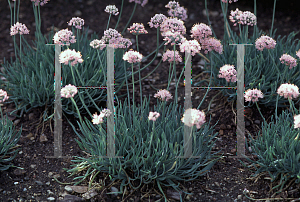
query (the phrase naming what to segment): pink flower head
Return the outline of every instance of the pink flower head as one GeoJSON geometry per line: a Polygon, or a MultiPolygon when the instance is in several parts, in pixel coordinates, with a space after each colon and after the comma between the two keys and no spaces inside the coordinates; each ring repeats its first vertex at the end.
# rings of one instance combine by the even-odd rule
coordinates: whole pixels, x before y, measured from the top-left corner
{"type": "Polygon", "coordinates": [[[20,35],[25,34],[29,34],[29,31],[25,24],[24,24],[17,22],[15,25],[11,26],[10,30],[10,34],[11,36],[15,35],[19,33],[20,35]]]}
{"type": "Polygon", "coordinates": [[[185,40],[186,42],[186,38],[180,33],[178,32],[174,32],[168,31],[161,34],[165,37],[164,38],[163,40],[167,42],[163,45],[166,45],[170,43],[171,43],[171,45],[179,44],[184,42],[185,40]]]}
{"type": "Polygon", "coordinates": [[[40,3],[40,6],[42,6],[48,3],[48,1],[51,1],[49,0],[31,0],[31,2],[35,2],[35,6],[38,6],[40,3]]]}
{"type": "Polygon", "coordinates": [[[178,7],[174,9],[169,9],[168,11],[168,15],[171,17],[175,17],[184,21],[186,20],[188,16],[187,15],[187,9],[183,7],[178,7]]]}
{"type": "Polygon", "coordinates": [[[287,54],[283,54],[280,59],[281,63],[286,65],[291,67],[288,68],[291,69],[296,66],[297,66],[297,60],[293,57],[287,54]]]}
{"type": "Polygon", "coordinates": [[[257,102],[258,100],[258,98],[263,98],[263,92],[262,94],[261,90],[256,89],[250,90],[252,89],[248,89],[245,93],[244,97],[245,97],[246,102],[250,102],[252,99],[252,102],[257,102]]]}
{"type": "MultiPolygon", "coordinates": [[[[223,3],[228,3],[228,0],[222,0],[223,3]]],[[[230,5],[232,3],[232,0],[230,0],[229,1],[230,5]]],[[[233,0],[234,2],[237,2],[239,0],[233,0]]]]}
{"type": "Polygon", "coordinates": [[[76,42],[75,35],[74,37],[72,31],[70,31],[67,29],[63,29],[59,31],[54,35],[53,39],[55,44],[65,45],[69,45],[70,43],[74,43],[76,42]]]}
{"type": "Polygon", "coordinates": [[[97,111],[94,115],[93,113],[93,121],[92,119],[93,124],[98,124],[103,123],[103,118],[106,117],[110,116],[112,113],[109,109],[103,109],[101,113],[98,115],[97,116],[97,111]]]}
{"type": "Polygon", "coordinates": [[[78,91],[77,90],[76,86],[70,84],[66,86],[61,89],[61,97],[70,98],[70,97],[74,97],[75,93],[76,95],[78,91]]]}
{"type": "Polygon", "coordinates": [[[277,92],[280,96],[284,96],[284,98],[287,98],[292,99],[292,95],[295,99],[296,98],[299,96],[299,89],[296,85],[292,84],[284,83],[286,84],[280,84],[282,85],[278,88],[277,92]]]}
{"type": "Polygon", "coordinates": [[[180,5],[178,2],[174,1],[170,1],[165,7],[171,9],[175,9],[181,6],[180,5]]]}
{"type": "Polygon", "coordinates": [[[205,113],[202,111],[195,109],[190,109],[192,108],[185,110],[184,114],[181,120],[184,124],[190,127],[193,127],[191,126],[196,125],[197,129],[200,129],[201,127],[205,122],[205,113]]]}
{"type": "MultiPolygon", "coordinates": [[[[164,62],[167,61],[170,63],[174,61],[174,51],[167,50],[163,55],[162,57],[164,62]]],[[[178,51],[175,51],[175,60],[176,64],[178,62],[182,62],[182,59],[178,51]]]]}
{"type": "Polygon", "coordinates": [[[218,40],[213,37],[210,37],[202,39],[200,41],[201,48],[205,51],[204,52],[206,55],[208,52],[213,50],[219,53],[220,54],[222,54],[223,50],[223,47],[220,41],[221,40],[218,40]]]}
{"type": "Polygon", "coordinates": [[[236,72],[235,67],[232,65],[225,65],[221,67],[219,73],[221,73],[217,76],[220,78],[225,78],[227,82],[236,82],[237,78],[236,79],[237,71],[236,72]]]}
{"type": "Polygon", "coordinates": [[[148,3],[148,0],[129,0],[129,3],[134,2],[137,4],[141,4],[142,8],[143,7],[148,3]]]}
{"type": "Polygon", "coordinates": [[[107,13],[115,15],[115,16],[119,14],[118,9],[118,7],[117,9],[115,5],[109,5],[107,6],[106,7],[105,12],[107,12],[107,13]]]}
{"type": "Polygon", "coordinates": [[[83,61],[81,57],[81,53],[79,51],[77,52],[73,49],[74,50],[66,49],[65,51],[61,52],[60,56],[59,57],[60,63],[65,63],[63,64],[68,65],[69,62],[71,62],[71,66],[73,66],[78,63],[82,63],[83,61]]]}
{"type": "Polygon", "coordinates": [[[167,17],[165,15],[161,14],[156,14],[155,16],[151,18],[150,22],[148,22],[148,23],[151,29],[153,27],[158,28],[167,17]]]}
{"type": "Polygon", "coordinates": [[[238,9],[235,10],[237,11],[231,11],[231,15],[229,17],[230,21],[234,23],[233,27],[234,26],[238,25],[235,23],[238,23],[244,25],[252,25],[250,26],[256,25],[257,22],[256,17],[254,14],[248,11],[243,12],[238,9]]]}
{"type": "Polygon", "coordinates": [[[141,23],[132,23],[134,24],[130,27],[128,29],[129,32],[135,35],[143,34],[147,34],[148,33],[146,29],[145,31],[144,25],[141,23]]]}
{"type": "Polygon", "coordinates": [[[172,96],[169,91],[165,90],[161,90],[163,89],[159,90],[154,96],[156,98],[158,98],[162,100],[163,101],[169,101],[167,100],[172,99],[172,96]]]}
{"type": "Polygon", "coordinates": [[[73,17],[68,23],[69,26],[75,26],[75,28],[80,29],[81,29],[84,24],[84,20],[78,17],[73,17]]]}
{"type": "Polygon", "coordinates": [[[300,128],[300,115],[295,115],[294,118],[294,128],[300,128]]]}
{"type": "Polygon", "coordinates": [[[148,118],[149,120],[156,121],[156,119],[161,115],[157,112],[150,112],[148,118]]]}
{"type": "Polygon", "coordinates": [[[255,45],[258,50],[263,51],[264,48],[269,49],[274,49],[276,45],[276,41],[270,37],[268,36],[261,36],[260,38],[256,39],[255,45]]]}
{"type": "Polygon", "coordinates": [[[300,60],[300,48],[297,52],[296,50],[296,54],[299,58],[300,60]]]}
{"type": "Polygon", "coordinates": [[[106,44],[108,44],[116,48],[127,48],[131,45],[132,45],[131,41],[128,39],[123,38],[121,34],[117,31],[117,30],[110,28],[109,29],[104,31],[104,35],[101,39],[99,43],[100,47],[101,50],[106,47],[106,44]]]}
{"type": "Polygon", "coordinates": [[[182,20],[175,18],[166,18],[162,23],[160,27],[161,27],[161,30],[163,33],[169,31],[174,32],[178,32],[183,35],[186,34],[186,29],[184,25],[184,22],[182,20]]]}
{"type": "Polygon", "coordinates": [[[7,96],[7,92],[1,89],[0,90],[0,102],[3,102],[9,98],[9,96],[7,96]]]}
{"type": "Polygon", "coordinates": [[[207,25],[203,23],[199,23],[201,24],[196,24],[192,27],[191,31],[192,35],[190,36],[197,40],[201,40],[205,38],[207,38],[207,37],[212,35],[212,31],[210,27],[207,25]]]}
{"type": "Polygon", "coordinates": [[[90,46],[93,48],[98,49],[100,47],[101,41],[97,39],[94,39],[94,40],[90,42],[90,46]]]}
{"type": "Polygon", "coordinates": [[[188,40],[184,41],[182,44],[181,42],[180,48],[180,52],[184,52],[187,51],[188,47],[189,47],[192,56],[195,56],[195,54],[200,52],[201,48],[200,45],[197,40],[188,40]]]}
{"type": "Polygon", "coordinates": [[[140,53],[136,51],[131,50],[127,52],[126,52],[123,57],[123,60],[128,61],[130,63],[134,63],[141,62],[143,57],[141,53],[140,55],[140,53]]]}

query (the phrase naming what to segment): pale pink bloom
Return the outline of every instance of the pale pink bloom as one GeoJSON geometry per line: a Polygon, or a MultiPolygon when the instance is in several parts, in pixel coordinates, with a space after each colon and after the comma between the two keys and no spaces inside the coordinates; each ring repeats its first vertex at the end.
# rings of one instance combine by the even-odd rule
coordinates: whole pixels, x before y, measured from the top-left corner
{"type": "Polygon", "coordinates": [[[10,35],[12,36],[18,34],[22,35],[23,34],[29,34],[29,31],[25,24],[24,24],[17,22],[15,25],[11,26],[10,31],[10,35]]]}
{"type": "Polygon", "coordinates": [[[141,62],[143,57],[141,53],[140,55],[140,53],[136,51],[131,50],[127,52],[123,55],[123,60],[128,61],[130,63],[134,63],[141,62]]]}
{"type": "MultiPolygon", "coordinates": [[[[239,1],[237,0],[229,0],[230,5],[233,1],[235,2],[239,1]]],[[[223,3],[228,3],[228,0],[222,0],[223,3]]]]}
{"type": "Polygon", "coordinates": [[[257,21],[256,16],[252,13],[248,11],[243,12],[241,11],[237,8],[236,11],[231,11],[231,15],[229,17],[230,21],[234,23],[233,27],[234,26],[236,26],[238,22],[238,24],[247,25],[252,25],[250,26],[256,25],[257,21]]]}
{"type": "Polygon", "coordinates": [[[237,8],[235,11],[232,11],[232,9],[230,14],[231,14],[229,17],[230,21],[234,23],[233,27],[234,26],[238,25],[236,24],[239,23],[239,16],[243,14],[244,13],[237,8]]]}
{"type": "Polygon", "coordinates": [[[106,7],[105,12],[107,12],[107,13],[115,15],[115,16],[119,14],[118,9],[118,7],[117,9],[115,5],[109,5],[107,6],[106,7]]]}
{"type": "Polygon", "coordinates": [[[161,14],[156,14],[155,16],[151,18],[150,22],[148,22],[148,23],[151,29],[153,27],[158,28],[161,24],[167,17],[165,15],[161,14]]]}
{"type": "MultiPolygon", "coordinates": [[[[174,51],[167,50],[163,55],[162,58],[164,62],[167,61],[170,63],[174,61],[174,51]]],[[[176,64],[178,62],[182,62],[182,59],[178,51],[175,51],[175,60],[176,64]]]]}
{"type": "Polygon", "coordinates": [[[200,129],[201,127],[205,122],[205,113],[202,111],[195,109],[190,109],[192,108],[185,110],[184,114],[181,120],[184,124],[190,127],[193,127],[191,126],[196,125],[197,129],[200,129]]]}
{"type": "Polygon", "coordinates": [[[175,17],[184,21],[186,20],[188,16],[187,15],[187,9],[183,7],[178,7],[174,9],[169,9],[168,11],[168,15],[172,17],[175,17]]]}
{"type": "Polygon", "coordinates": [[[165,90],[161,90],[163,89],[159,90],[154,96],[156,98],[158,98],[162,100],[163,101],[167,101],[173,98],[172,97],[172,96],[169,91],[165,90]]]}
{"type": "Polygon", "coordinates": [[[295,115],[294,118],[294,128],[300,128],[300,113],[299,115],[295,115]]]}
{"type": "Polygon", "coordinates": [[[246,102],[251,102],[249,101],[256,102],[258,101],[258,98],[263,98],[263,92],[262,94],[261,90],[256,89],[250,90],[252,89],[248,89],[245,93],[244,97],[245,97],[246,102]]]}
{"type": "Polygon", "coordinates": [[[100,48],[101,50],[106,47],[106,44],[108,44],[114,47],[115,48],[127,48],[131,45],[132,45],[131,41],[128,39],[123,38],[121,34],[116,30],[111,28],[108,28],[110,29],[104,31],[104,35],[99,42],[100,48]]]}
{"type": "Polygon", "coordinates": [[[68,65],[70,61],[71,62],[71,66],[73,66],[78,63],[82,63],[83,61],[81,57],[81,53],[79,51],[77,52],[73,49],[74,50],[66,49],[65,51],[61,52],[61,53],[59,57],[60,63],[65,63],[63,64],[68,65]]]}
{"type": "Polygon", "coordinates": [[[183,35],[186,34],[186,29],[184,25],[184,22],[182,20],[175,18],[166,18],[162,23],[160,27],[161,27],[161,32],[164,32],[162,33],[169,31],[174,32],[178,32],[183,35]]]}
{"type": "Polygon", "coordinates": [[[171,45],[179,44],[184,42],[185,40],[186,42],[186,38],[179,32],[174,32],[169,31],[162,33],[162,36],[164,36],[164,39],[163,40],[167,42],[163,45],[166,45],[170,43],[171,43],[171,45]]]}
{"type": "Polygon", "coordinates": [[[48,1],[51,1],[49,0],[31,0],[31,2],[35,2],[35,6],[38,6],[40,3],[40,6],[42,6],[48,3],[48,1]]]}
{"type": "Polygon", "coordinates": [[[213,37],[210,37],[206,38],[200,40],[201,49],[205,51],[204,52],[206,55],[208,52],[213,50],[219,53],[220,54],[222,54],[223,50],[223,47],[220,41],[221,40],[218,40],[213,37]]]}
{"type": "Polygon", "coordinates": [[[296,50],[296,54],[299,58],[300,60],[300,48],[297,52],[296,50]]]}
{"type": "Polygon", "coordinates": [[[138,4],[142,4],[141,5],[143,8],[148,2],[148,0],[129,0],[129,3],[134,2],[138,4]]]}
{"type": "Polygon", "coordinates": [[[73,17],[68,23],[69,26],[75,26],[75,28],[80,29],[81,29],[84,24],[84,20],[78,17],[73,17]]]}
{"type": "Polygon", "coordinates": [[[280,59],[281,63],[286,65],[291,67],[288,68],[291,69],[296,66],[297,66],[297,60],[293,57],[287,54],[283,54],[280,59]]]}
{"type": "Polygon", "coordinates": [[[276,41],[270,37],[268,36],[261,36],[260,38],[256,39],[255,45],[258,50],[263,51],[264,48],[269,49],[274,49],[276,45],[276,41]]]}
{"type": "Polygon", "coordinates": [[[197,40],[201,40],[205,38],[207,38],[207,37],[212,35],[212,31],[210,27],[207,25],[203,23],[199,23],[201,24],[196,24],[192,27],[191,31],[192,35],[190,36],[197,40]]]}
{"type": "Polygon", "coordinates": [[[59,31],[56,33],[55,34],[53,38],[54,42],[54,44],[67,45],[69,45],[71,43],[75,43],[76,41],[75,36],[73,36],[73,32],[68,30],[68,27],[67,29],[63,29],[59,31]]]}
{"type": "Polygon", "coordinates": [[[129,32],[135,35],[143,34],[147,34],[148,32],[149,31],[145,30],[143,23],[133,23],[133,25],[131,27],[127,28],[129,32]]]}
{"type": "Polygon", "coordinates": [[[9,96],[7,96],[7,92],[1,89],[0,90],[0,102],[3,102],[9,98],[9,96]]]}
{"type": "Polygon", "coordinates": [[[188,40],[184,41],[182,44],[181,42],[180,48],[180,52],[184,52],[187,51],[188,47],[189,47],[192,56],[195,56],[195,54],[200,52],[201,48],[200,45],[197,40],[188,40]]]}
{"type": "Polygon", "coordinates": [[[100,47],[101,41],[97,39],[94,39],[94,40],[90,42],[90,46],[93,48],[98,49],[100,47]]]}
{"type": "Polygon", "coordinates": [[[284,83],[286,84],[280,84],[282,85],[278,88],[277,92],[280,96],[284,96],[286,98],[292,99],[292,95],[295,99],[296,98],[299,96],[299,89],[296,85],[292,84],[284,83]]]}
{"type": "Polygon", "coordinates": [[[78,91],[77,90],[76,86],[70,84],[66,86],[61,89],[61,97],[70,98],[70,97],[74,97],[75,93],[76,95],[78,91]]]}
{"type": "Polygon", "coordinates": [[[170,1],[165,7],[171,9],[175,9],[181,6],[180,5],[178,2],[174,1],[170,1]]]}
{"type": "Polygon", "coordinates": [[[98,115],[97,116],[97,111],[94,115],[93,113],[93,121],[92,119],[93,124],[98,124],[103,123],[103,118],[106,117],[110,116],[112,113],[109,109],[103,109],[101,113],[98,115]]]}
{"type": "Polygon", "coordinates": [[[148,119],[153,121],[157,121],[155,120],[161,115],[157,112],[149,112],[149,114],[148,119]]]}
{"type": "Polygon", "coordinates": [[[237,78],[236,79],[237,71],[236,72],[235,67],[232,65],[225,65],[221,67],[219,73],[221,73],[217,76],[220,78],[225,78],[227,82],[236,82],[237,78]]]}

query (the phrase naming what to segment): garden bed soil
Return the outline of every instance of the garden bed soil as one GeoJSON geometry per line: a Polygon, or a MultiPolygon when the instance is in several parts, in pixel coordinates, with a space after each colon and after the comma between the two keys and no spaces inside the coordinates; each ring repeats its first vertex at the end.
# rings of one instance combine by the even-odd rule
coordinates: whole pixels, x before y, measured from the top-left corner
{"type": "MultiPolygon", "coordinates": [[[[64,116],[63,121],[63,155],[70,158],[45,158],[54,154],[53,141],[54,119],[42,124],[41,117],[45,107],[38,107],[24,114],[19,120],[15,128],[18,132],[22,125],[22,135],[17,147],[21,149],[12,163],[24,169],[11,168],[6,171],[0,172],[0,201],[48,201],[50,196],[59,201],[75,201],[84,196],[75,192],[69,193],[65,190],[65,186],[72,182],[73,176],[68,179],[69,174],[63,168],[73,169],[71,160],[76,156],[86,157],[86,153],[82,152],[75,140],[79,139],[64,116]]],[[[218,139],[212,150],[217,151],[221,149],[225,157],[218,161],[207,174],[191,182],[181,182],[186,190],[194,194],[188,200],[185,194],[185,201],[251,201],[242,194],[244,189],[249,190],[257,200],[271,197],[274,193],[270,191],[270,180],[263,178],[269,175],[261,176],[255,180],[250,178],[254,172],[243,167],[237,158],[233,158],[236,154],[236,103],[228,103],[225,97],[219,95],[213,102],[210,112],[205,119],[207,123],[211,114],[211,126],[216,124],[214,132],[218,132],[218,139]]],[[[66,24],[72,17],[77,16],[83,18],[92,31],[97,31],[102,36],[108,15],[104,11],[106,5],[111,4],[110,0],[100,4],[93,0],[85,1],[56,1],[52,0],[41,9],[42,21],[42,32],[47,34],[53,25],[59,29],[67,28],[66,24]]],[[[155,13],[167,13],[165,6],[169,1],[153,1],[143,8],[138,6],[133,22],[142,22],[147,28],[149,35],[140,37],[142,45],[140,51],[144,55],[156,48],[150,36],[155,37],[156,31],[145,25],[155,13]]],[[[12,45],[12,39],[9,35],[10,20],[8,4],[2,3],[0,15],[2,20],[0,36],[1,41],[0,46],[2,50],[0,59],[14,57],[14,53],[12,45]]],[[[286,13],[278,1],[274,27],[278,29],[277,34],[286,35],[300,26],[300,20],[291,9],[286,13]]],[[[157,91],[150,86],[150,84],[158,89],[166,88],[168,71],[168,64],[163,63],[152,76],[157,82],[142,81],[143,95],[153,95],[150,99],[150,107],[157,103],[153,96],[157,91]]],[[[111,182],[105,173],[101,173],[96,190],[97,194],[89,201],[122,201],[122,195],[115,196],[107,193],[111,192],[111,187],[120,189],[120,182],[111,182]],[[100,179],[106,183],[101,187],[100,179]]],[[[124,195],[124,201],[156,201],[160,198],[157,185],[150,184],[124,195]]],[[[189,20],[185,23],[188,31],[197,22],[207,23],[207,18],[203,15],[204,1],[189,1],[185,3],[180,1],[181,5],[188,8],[189,20]]],[[[245,110],[246,138],[249,132],[253,137],[260,132],[260,125],[263,121],[255,105],[245,110]]],[[[221,39],[223,35],[223,18],[219,16],[221,9],[218,1],[211,1],[207,4],[210,10],[218,13],[211,13],[210,19],[217,37],[221,39]]],[[[21,23],[25,23],[31,31],[30,35],[24,37],[34,40],[34,20],[31,3],[26,1],[21,3],[20,14],[21,23]]],[[[266,8],[258,4],[258,27],[266,32],[271,27],[272,11],[272,5],[266,8]]],[[[298,186],[292,185],[287,191],[272,197],[281,198],[293,198],[300,197],[297,191],[298,186]]],[[[206,91],[194,89],[192,99],[193,108],[197,107],[201,101],[206,91]]],[[[123,13],[125,14],[119,26],[124,27],[134,4],[125,1],[123,13]]],[[[253,12],[253,8],[242,1],[229,5],[229,10],[233,10],[237,7],[241,10],[248,10],[253,12]]],[[[200,110],[207,112],[208,103],[220,90],[210,90],[200,110]]],[[[193,57],[193,79],[203,71],[197,64],[201,62],[201,57],[193,57]]],[[[178,89],[179,105],[184,107],[184,92],[183,77],[178,89]]],[[[275,110],[259,106],[268,123],[275,110]]],[[[168,201],[176,201],[176,197],[171,194],[176,191],[165,187],[163,192],[168,193],[168,201]]],[[[13,105],[4,103],[2,108],[5,112],[14,110],[13,105]]],[[[139,85],[135,84],[135,102],[139,104],[139,85]]],[[[81,134],[75,118],[67,116],[77,130],[81,134]]],[[[202,79],[209,78],[208,74],[202,74],[193,83],[202,79]]],[[[154,65],[142,73],[142,77],[146,76],[154,65]]],[[[171,85],[170,91],[174,98],[175,87],[171,85]]],[[[126,85],[117,95],[126,93],[126,85]]],[[[293,8],[293,1],[285,4],[293,8]]],[[[79,185],[88,186],[87,180],[79,185]]],[[[177,69],[177,79],[182,71],[177,69]]],[[[116,22],[116,18],[112,18],[112,26],[116,22]]],[[[132,38],[130,34],[126,32],[125,37],[132,38]]],[[[18,118],[8,116],[15,122],[18,118]]],[[[120,8],[120,1],[116,6],[120,8]]],[[[246,156],[250,154],[246,150],[246,156]]],[[[122,97],[121,101],[127,99],[122,97]]]]}

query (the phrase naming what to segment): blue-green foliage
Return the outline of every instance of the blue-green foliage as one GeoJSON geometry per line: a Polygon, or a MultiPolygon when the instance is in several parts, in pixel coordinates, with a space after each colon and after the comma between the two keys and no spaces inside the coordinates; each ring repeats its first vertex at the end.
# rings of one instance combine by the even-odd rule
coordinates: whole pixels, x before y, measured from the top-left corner
{"type": "MultiPolygon", "coordinates": [[[[297,33],[292,32],[285,40],[286,36],[282,37],[279,35],[276,40],[273,33],[272,37],[277,43],[274,49],[265,49],[261,52],[255,48],[255,40],[266,33],[260,31],[248,39],[247,44],[254,44],[252,45],[245,45],[244,70],[244,78],[245,90],[258,88],[264,94],[264,98],[259,98],[258,100],[259,104],[265,105],[267,107],[276,108],[277,90],[282,83],[289,83],[300,87],[299,61],[296,67],[293,67],[290,71],[289,67],[282,63],[279,59],[283,54],[287,53],[297,59],[299,59],[296,55],[296,51],[300,50],[300,43],[293,39],[297,33]]],[[[212,69],[212,75],[213,75],[211,87],[220,86],[227,86],[234,87],[238,84],[232,82],[228,83],[226,79],[218,77],[220,68],[225,64],[234,65],[237,71],[237,45],[228,45],[235,43],[232,41],[222,41],[223,48],[224,50],[222,54],[212,52],[212,58],[213,62],[212,69]]],[[[236,89],[224,88],[225,89],[220,89],[229,102],[236,101],[237,97],[236,89]]],[[[278,107],[285,107],[284,104],[288,104],[288,99],[281,96],[279,96],[278,107]]],[[[234,32],[233,37],[236,44],[245,44],[239,36],[234,32]]],[[[246,102],[247,106],[251,107],[254,102],[246,102]]],[[[193,85],[195,86],[201,86],[201,81],[193,85]]],[[[211,70],[210,68],[206,71],[210,76],[211,70]]],[[[246,34],[242,34],[243,37],[246,34]]]]}
{"type": "MultiPolygon", "coordinates": [[[[155,122],[155,129],[153,130],[153,121],[148,121],[149,111],[149,101],[145,99],[142,107],[138,107],[133,111],[131,106],[129,112],[129,106],[120,104],[116,107],[115,128],[115,154],[125,158],[99,158],[106,155],[106,123],[99,124],[100,129],[86,118],[82,125],[78,124],[83,135],[79,135],[72,124],[74,130],[80,139],[78,143],[81,149],[92,155],[88,158],[76,157],[76,167],[68,171],[74,174],[84,167],[88,168],[87,173],[83,176],[75,178],[83,180],[92,173],[99,171],[111,175],[114,180],[122,180],[121,191],[123,193],[123,187],[129,184],[136,189],[140,187],[142,183],[149,183],[155,180],[162,193],[161,185],[171,186],[178,191],[178,185],[174,183],[174,180],[181,181],[185,180],[190,181],[208,172],[214,164],[220,157],[215,156],[217,152],[211,155],[211,150],[216,140],[213,140],[217,133],[214,134],[212,129],[207,122],[196,132],[194,127],[193,134],[193,156],[199,156],[199,158],[180,158],[176,159],[175,156],[184,156],[184,143],[183,138],[184,130],[184,126],[180,119],[182,116],[183,109],[176,110],[173,103],[166,107],[165,112],[165,118],[161,115],[155,122]],[[149,148],[151,135],[153,133],[151,148],[149,148]],[[138,187],[133,186],[133,182],[138,183],[138,187]]],[[[161,104],[157,106],[154,106],[154,110],[162,114],[161,104]]]]}
{"type": "MultiPolygon", "coordinates": [[[[54,109],[55,92],[54,89],[54,75],[55,69],[54,60],[55,52],[54,45],[45,45],[48,44],[53,44],[53,33],[50,33],[48,39],[44,36],[40,41],[33,41],[33,47],[30,46],[24,38],[22,38],[22,53],[21,62],[18,58],[12,62],[4,61],[5,72],[0,74],[7,79],[7,83],[0,79],[0,85],[5,85],[4,89],[11,95],[9,103],[14,102],[16,106],[16,111],[21,110],[21,117],[24,111],[27,112],[33,108],[39,107],[47,105],[47,109],[54,109]]],[[[71,44],[69,48],[81,52],[84,62],[73,68],[77,68],[78,72],[74,70],[75,78],[74,82],[69,65],[62,64],[62,68],[61,72],[62,78],[62,87],[69,84],[80,86],[106,86],[106,77],[107,73],[106,62],[106,48],[98,52],[89,45],[91,40],[98,38],[95,34],[88,40],[88,29],[83,29],[83,34],[76,38],[79,42],[79,51],[77,43],[71,44]]],[[[124,64],[126,70],[129,64],[123,62],[122,58],[124,50],[118,48],[115,52],[115,92],[118,93],[125,83],[124,64]]],[[[84,89],[79,88],[78,91],[83,96],[85,103],[88,108],[93,106],[92,99],[96,103],[102,101],[106,101],[107,92],[106,88],[84,89]],[[87,95],[86,91],[90,94],[91,98],[87,95]]],[[[78,119],[78,115],[70,99],[62,99],[62,106],[63,112],[73,115],[78,119]]],[[[85,114],[87,113],[79,97],[79,95],[74,98],[81,113],[85,114]]],[[[63,52],[67,47],[62,47],[63,52]]],[[[20,51],[16,45],[17,50],[20,51]]]]}

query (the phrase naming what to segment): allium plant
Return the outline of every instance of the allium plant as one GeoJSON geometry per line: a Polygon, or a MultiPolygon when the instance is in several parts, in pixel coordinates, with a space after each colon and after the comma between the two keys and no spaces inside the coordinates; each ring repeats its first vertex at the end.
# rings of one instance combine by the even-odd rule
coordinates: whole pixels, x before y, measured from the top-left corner
{"type": "Polygon", "coordinates": [[[32,0],[30,1],[34,2],[35,7],[36,6],[40,6],[38,5],[42,6],[48,3],[50,0],[32,0]]]}
{"type": "Polygon", "coordinates": [[[148,3],[148,0],[129,0],[129,2],[133,2],[137,4],[141,4],[142,8],[143,7],[148,3]]]}
{"type": "Polygon", "coordinates": [[[73,17],[68,23],[69,26],[73,26],[78,29],[82,29],[82,27],[84,24],[84,20],[81,18],[77,17],[73,17]]]}
{"type": "Polygon", "coordinates": [[[63,29],[61,30],[56,33],[55,34],[53,38],[53,40],[55,44],[64,45],[70,45],[71,43],[75,43],[76,41],[75,36],[74,36],[72,31],[70,31],[67,29],[63,29]]]}
{"type": "Polygon", "coordinates": [[[164,20],[167,18],[165,15],[161,14],[155,14],[148,23],[151,28],[153,27],[155,28],[159,28],[164,20]]]}
{"type": "Polygon", "coordinates": [[[187,8],[186,10],[183,6],[182,8],[179,3],[174,1],[171,1],[164,7],[169,8],[168,13],[169,16],[175,18],[175,17],[183,21],[185,21],[187,18],[187,8]]]}
{"type": "Polygon", "coordinates": [[[167,61],[170,63],[172,63],[174,60],[175,57],[175,62],[177,63],[182,62],[182,60],[181,56],[178,51],[174,51],[176,52],[168,50],[163,54],[163,56],[162,57],[164,62],[167,61]]]}
{"type": "Polygon", "coordinates": [[[256,39],[255,46],[258,50],[263,51],[263,49],[274,49],[276,45],[276,41],[270,37],[268,36],[261,36],[260,38],[256,39]]]}
{"type": "Polygon", "coordinates": [[[297,60],[293,57],[292,56],[287,54],[283,54],[279,59],[281,62],[281,63],[286,65],[289,66],[289,69],[293,69],[292,68],[297,66],[297,60]]]}
{"type": "Polygon", "coordinates": [[[224,3],[230,3],[231,4],[233,2],[237,2],[239,0],[229,0],[230,1],[228,2],[228,0],[223,0],[221,1],[224,3]]]}
{"type": "Polygon", "coordinates": [[[115,5],[110,5],[106,6],[105,12],[107,12],[107,13],[115,15],[115,16],[119,14],[118,9],[115,5]]]}
{"type": "Polygon", "coordinates": [[[236,79],[237,73],[237,71],[236,71],[234,66],[232,65],[225,65],[221,67],[219,73],[221,73],[217,76],[220,78],[225,78],[227,82],[236,82],[237,78],[236,79]]]}
{"type": "MultiPolygon", "coordinates": [[[[14,126],[12,122],[8,117],[7,114],[5,120],[3,119],[3,115],[2,110],[0,105],[1,116],[0,125],[0,171],[8,170],[11,167],[17,167],[15,166],[7,163],[11,161],[15,158],[17,154],[20,149],[14,150],[15,147],[21,135],[22,130],[22,126],[18,133],[14,134],[14,126]]],[[[0,90],[0,103],[4,103],[9,97],[7,94],[7,92],[1,89],[0,90]]]]}

